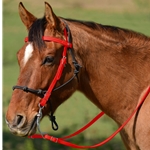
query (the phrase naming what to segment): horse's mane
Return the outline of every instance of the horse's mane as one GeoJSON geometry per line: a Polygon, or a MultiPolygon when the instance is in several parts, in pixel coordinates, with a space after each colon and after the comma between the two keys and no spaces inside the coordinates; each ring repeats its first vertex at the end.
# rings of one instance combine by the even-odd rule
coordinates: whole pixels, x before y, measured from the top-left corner
{"type": "Polygon", "coordinates": [[[101,36],[104,35],[108,38],[112,40],[117,42],[119,41],[125,43],[126,43],[132,47],[137,47],[135,46],[142,47],[147,46],[147,43],[150,47],[150,37],[147,36],[141,33],[131,30],[119,27],[108,25],[104,25],[93,22],[85,21],[76,20],[72,19],[64,19],[70,22],[75,23],[77,25],[81,28],[85,30],[89,33],[89,32],[95,36],[99,39],[101,39],[101,36]]]}
{"type": "Polygon", "coordinates": [[[140,36],[144,38],[150,38],[141,33],[133,31],[134,30],[131,30],[119,27],[108,25],[104,25],[97,23],[88,21],[84,21],[72,19],[65,19],[65,20],[75,23],[85,26],[94,30],[103,30],[104,32],[106,31],[110,32],[109,31],[113,33],[113,34],[117,33],[118,35],[121,31],[122,34],[122,31],[129,36],[133,36],[137,37],[135,36],[140,36]]]}
{"type": "MultiPolygon", "coordinates": [[[[93,22],[77,20],[73,19],[67,19],[61,18],[72,23],[74,23],[80,26],[82,27],[80,28],[85,28],[89,29],[94,32],[95,31],[102,31],[100,32],[105,33],[109,36],[114,37],[114,39],[118,38],[129,39],[137,39],[137,40],[142,42],[142,43],[146,41],[150,41],[150,38],[146,36],[143,34],[130,30],[118,27],[108,25],[104,25],[93,22]]],[[[37,19],[32,25],[29,30],[29,35],[28,33],[29,41],[30,41],[40,49],[45,45],[43,41],[42,39],[41,41],[43,34],[44,36],[44,31],[46,27],[46,19],[44,16],[43,18],[37,19]]]]}

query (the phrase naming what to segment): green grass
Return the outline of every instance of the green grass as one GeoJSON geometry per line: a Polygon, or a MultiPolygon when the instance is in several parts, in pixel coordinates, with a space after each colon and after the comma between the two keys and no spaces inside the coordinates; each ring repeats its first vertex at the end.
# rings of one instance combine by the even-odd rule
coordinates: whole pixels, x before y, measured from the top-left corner
{"type": "MultiPolygon", "coordinates": [[[[20,19],[17,11],[16,2],[8,0],[5,0],[3,7],[3,51],[3,116],[5,116],[9,101],[11,96],[12,90],[12,86],[16,84],[17,76],[18,78],[19,69],[17,63],[16,54],[19,49],[24,44],[24,38],[27,34],[26,30],[20,19]]],[[[134,30],[145,34],[150,36],[150,29],[149,31],[150,21],[150,11],[143,11],[140,9],[140,3],[143,1],[136,0],[139,7],[136,13],[131,11],[123,12],[125,11],[119,12],[116,10],[115,12],[98,10],[99,9],[84,9],[83,7],[79,7],[76,3],[76,7],[66,8],[68,9],[62,7],[54,9],[55,13],[60,16],[67,18],[71,18],[83,20],[89,20],[97,22],[103,24],[113,25],[134,30]]],[[[42,131],[58,136],[62,136],[71,133],[81,127],[85,124],[97,114],[101,111],[99,110],[90,102],[87,99],[82,93],[76,92],[69,100],[60,106],[56,112],[57,119],[60,128],[58,132],[52,131],[50,123],[46,117],[41,123],[41,127],[42,131]]],[[[48,150],[52,149],[59,150],[66,150],[71,149],[43,140],[33,140],[25,138],[16,137],[9,132],[3,119],[3,150],[17,150],[48,150]]],[[[104,117],[83,133],[75,138],[71,139],[72,142],[82,145],[92,145],[101,141],[107,137],[117,129],[116,124],[110,119],[106,115],[104,117]]],[[[117,135],[114,139],[105,145],[96,149],[101,150],[123,150],[125,149],[119,135],[117,135]]],[[[43,8],[37,10],[30,8],[35,14],[38,13],[38,16],[42,16],[43,12],[43,8]]],[[[142,3],[142,8],[146,4],[142,3]]],[[[26,6],[30,6],[28,2],[26,6]]]]}

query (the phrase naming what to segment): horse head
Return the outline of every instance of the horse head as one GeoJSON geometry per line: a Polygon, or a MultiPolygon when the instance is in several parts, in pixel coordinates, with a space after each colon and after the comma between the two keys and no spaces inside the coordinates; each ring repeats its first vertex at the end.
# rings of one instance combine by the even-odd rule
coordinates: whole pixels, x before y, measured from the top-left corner
{"type": "MultiPolygon", "coordinates": [[[[37,116],[39,109],[39,104],[41,100],[44,96],[49,87],[56,75],[56,73],[60,65],[60,62],[64,54],[64,49],[68,49],[67,44],[72,44],[65,38],[70,38],[72,37],[67,37],[69,33],[66,30],[66,23],[60,18],[55,15],[50,5],[45,2],[45,13],[43,18],[38,19],[28,11],[25,8],[21,2],[19,5],[19,11],[20,17],[23,23],[26,27],[28,31],[28,37],[24,40],[26,41],[22,48],[18,51],[17,56],[18,62],[20,69],[20,74],[17,82],[17,86],[14,86],[14,90],[12,96],[8,109],[6,117],[6,121],[11,132],[19,136],[26,136],[34,134],[36,131],[37,124],[36,123],[37,116]],[[48,39],[51,37],[52,41],[48,39]],[[38,92],[43,91],[40,93],[38,92]]],[[[77,79],[74,76],[75,67],[72,59],[75,60],[74,56],[71,57],[72,54],[66,52],[65,56],[66,62],[62,65],[65,65],[61,76],[54,86],[56,88],[61,85],[65,85],[63,88],[56,90],[52,92],[50,97],[42,110],[43,116],[47,115],[51,112],[54,112],[56,108],[68,98],[77,89],[78,83],[77,79]],[[69,84],[65,84],[66,81],[69,84]]]]}

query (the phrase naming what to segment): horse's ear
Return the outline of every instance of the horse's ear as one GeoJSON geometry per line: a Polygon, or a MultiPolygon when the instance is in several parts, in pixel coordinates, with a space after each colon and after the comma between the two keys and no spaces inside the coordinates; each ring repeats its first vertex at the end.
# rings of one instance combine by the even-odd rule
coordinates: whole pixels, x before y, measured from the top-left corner
{"type": "Polygon", "coordinates": [[[59,19],[54,13],[51,6],[46,2],[45,3],[45,17],[49,25],[55,28],[58,28],[60,24],[60,20],[59,19]]]}
{"type": "Polygon", "coordinates": [[[37,18],[29,12],[27,11],[22,2],[20,2],[19,5],[19,14],[22,21],[27,28],[28,30],[30,28],[33,23],[37,18]]]}

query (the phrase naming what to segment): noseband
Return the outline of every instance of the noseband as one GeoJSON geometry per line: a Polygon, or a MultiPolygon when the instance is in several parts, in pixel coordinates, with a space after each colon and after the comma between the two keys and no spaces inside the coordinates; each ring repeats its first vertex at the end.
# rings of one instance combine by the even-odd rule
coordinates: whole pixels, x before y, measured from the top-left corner
{"type": "MultiPolygon", "coordinates": [[[[44,36],[43,35],[42,40],[50,42],[52,41],[58,43],[62,44],[64,47],[64,48],[58,69],[53,80],[52,81],[47,91],[40,89],[33,89],[26,86],[21,86],[17,85],[13,86],[13,90],[18,89],[22,90],[25,92],[29,92],[36,95],[40,96],[42,98],[39,104],[39,112],[37,116],[37,125],[39,125],[39,122],[42,117],[42,110],[48,101],[50,102],[50,107],[52,107],[50,100],[50,97],[52,92],[57,90],[63,87],[67,84],[71,82],[76,76],[78,81],[79,81],[78,76],[79,71],[81,66],[77,62],[73,53],[73,48],[72,43],[71,32],[67,24],[65,22],[66,26],[64,32],[65,40],[64,40],[57,38],[48,36],[44,36]],[[67,53],[67,49],[70,53],[72,58],[72,62],[75,68],[73,76],[67,81],[63,84],[57,87],[55,87],[55,86],[57,82],[61,77],[62,73],[66,63],[67,53]]],[[[55,130],[59,129],[58,128],[58,126],[55,120],[55,116],[53,116],[53,113],[51,108],[51,110],[50,119],[52,123],[52,128],[55,130]]],[[[25,40],[25,42],[28,42],[28,37],[26,37],[25,40]]]]}

